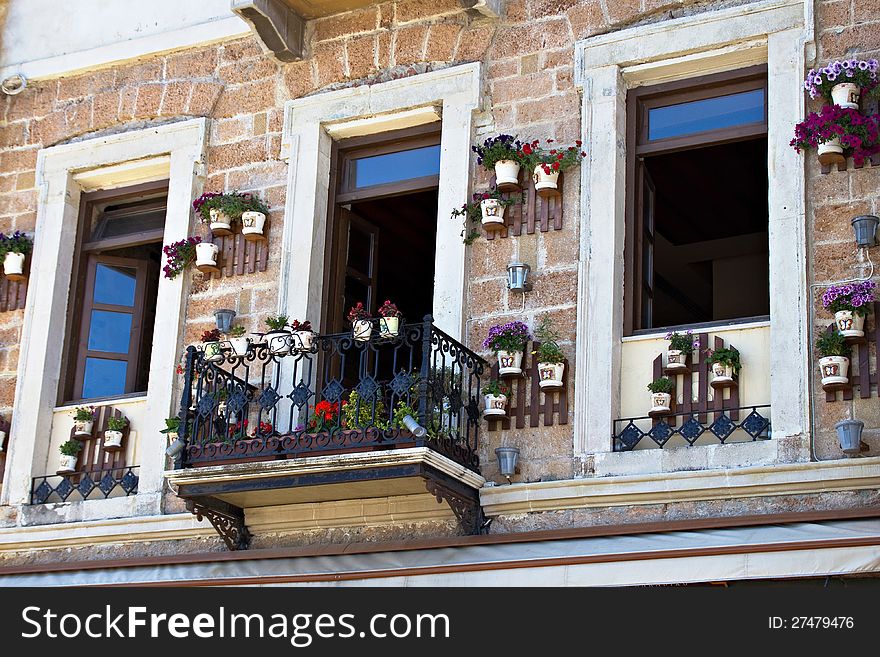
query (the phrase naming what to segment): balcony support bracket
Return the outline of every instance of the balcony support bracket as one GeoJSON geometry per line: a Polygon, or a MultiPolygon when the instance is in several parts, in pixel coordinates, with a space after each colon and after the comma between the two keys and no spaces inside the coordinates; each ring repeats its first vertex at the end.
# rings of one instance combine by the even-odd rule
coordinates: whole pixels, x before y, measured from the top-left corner
{"type": "Polygon", "coordinates": [[[248,549],[252,537],[245,524],[244,511],[240,508],[223,501],[206,497],[196,497],[186,500],[186,509],[196,516],[197,520],[201,522],[203,518],[207,518],[224,542],[229,550],[234,551],[248,549]]]}
{"type": "Polygon", "coordinates": [[[473,535],[488,533],[488,526],[479,501],[479,492],[433,470],[427,470],[424,474],[427,491],[435,497],[438,503],[447,502],[458,520],[460,525],[466,534],[473,535]]]}

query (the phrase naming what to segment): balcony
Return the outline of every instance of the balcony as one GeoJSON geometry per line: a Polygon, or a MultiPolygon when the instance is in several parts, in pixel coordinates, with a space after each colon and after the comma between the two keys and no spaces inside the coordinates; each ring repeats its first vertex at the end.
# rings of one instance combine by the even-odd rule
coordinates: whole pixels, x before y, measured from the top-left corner
{"type": "Polygon", "coordinates": [[[435,326],[428,316],[422,323],[402,324],[395,333],[388,332],[382,319],[372,320],[372,332],[366,340],[355,340],[350,332],[330,335],[272,334],[258,337],[244,349],[242,342],[223,341],[215,352],[190,346],[187,350],[179,436],[184,446],[166,476],[194,514],[209,519],[231,549],[247,548],[250,538],[245,522],[245,510],[278,505],[429,493],[448,502],[466,533],[479,533],[483,523],[477,491],[482,484],[477,453],[480,423],[480,381],[486,362],[435,326]]]}

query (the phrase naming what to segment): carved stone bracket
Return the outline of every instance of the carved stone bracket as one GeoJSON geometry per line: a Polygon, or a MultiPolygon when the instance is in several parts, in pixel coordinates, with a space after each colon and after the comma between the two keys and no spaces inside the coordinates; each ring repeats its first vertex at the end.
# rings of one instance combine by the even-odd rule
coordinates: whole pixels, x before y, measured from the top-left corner
{"type": "Polygon", "coordinates": [[[463,530],[469,535],[476,535],[488,532],[487,526],[477,491],[472,490],[464,486],[453,487],[429,475],[426,478],[426,488],[436,499],[439,504],[446,500],[459,522],[463,530]]]}
{"type": "Polygon", "coordinates": [[[252,538],[244,522],[244,513],[242,509],[222,501],[201,497],[186,500],[186,509],[194,514],[199,522],[206,517],[231,551],[248,549],[252,538]]]}

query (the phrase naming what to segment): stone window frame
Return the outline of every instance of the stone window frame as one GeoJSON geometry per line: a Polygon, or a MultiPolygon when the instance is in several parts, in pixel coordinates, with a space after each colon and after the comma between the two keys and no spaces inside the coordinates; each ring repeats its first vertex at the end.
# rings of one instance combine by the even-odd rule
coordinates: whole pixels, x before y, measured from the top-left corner
{"type": "MultiPolygon", "coordinates": [[[[623,330],[623,289],[626,158],[626,92],[630,88],[763,64],[768,65],[768,166],[775,182],[769,192],[770,284],[771,288],[770,369],[774,438],[804,436],[808,431],[809,348],[806,342],[807,303],[804,159],[788,146],[794,124],[804,115],[805,101],[802,87],[807,51],[813,40],[811,5],[800,0],[767,0],[636,27],[577,41],[575,51],[576,84],[582,91],[582,133],[589,155],[581,169],[581,207],[582,227],[579,261],[575,391],[574,452],[577,457],[612,452],[611,426],[619,413],[620,395],[614,384],[620,372],[623,330]]],[[[635,454],[614,455],[638,459],[635,454]]],[[[749,450],[754,444],[736,446],[749,450]]]]}
{"type": "Polygon", "coordinates": [[[482,80],[480,63],[469,63],[380,83],[341,89],[285,102],[281,155],[289,164],[282,244],[278,310],[298,319],[310,319],[319,331],[324,285],[325,243],[328,208],[332,140],[374,134],[441,121],[441,150],[433,314],[436,324],[455,339],[462,341],[464,327],[465,251],[460,234],[460,224],[449,219],[450,210],[463,204],[468,197],[474,112],[479,106],[482,80]]]}
{"type": "MultiPolygon", "coordinates": [[[[204,117],[41,149],[38,155],[36,177],[40,191],[37,212],[36,234],[23,326],[15,396],[15,421],[10,438],[6,473],[0,504],[29,506],[32,477],[43,475],[57,400],[68,307],[81,194],[91,190],[119,188],[168,178],[167,210],[163,240],[164,244],[187,238],[192,227],[191,200],[200,194],[204,181],[208,122],[204,117]]],[[[172,280],[161,279],[156,306],[156,326],[146,400],[146,424],[137,428],[141,436],[149,438],[157,436],[172,408],[179,337],[183,332],[189,283],[185,275],[172,280]]],[[[161,514],[165,456],[162,444],[149,440],[141,445],[138,494],[134,496],[67,503],[54,513],[52,522],[161,514]]]]}

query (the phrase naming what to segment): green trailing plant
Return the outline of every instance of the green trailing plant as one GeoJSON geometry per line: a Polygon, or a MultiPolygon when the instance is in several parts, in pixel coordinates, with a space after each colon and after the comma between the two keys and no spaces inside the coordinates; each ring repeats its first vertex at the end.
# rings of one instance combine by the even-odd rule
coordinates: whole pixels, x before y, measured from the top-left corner
{"type": "Polygon", "coordinates": [[[210,212],[213,208],[227,215],[233,221],[239,220],[243,213],[249,211],[261,212],[265,214],[269,213],[268,207],[259,198],[252,194],[233,191],[226,193],[205,193],[193,202],[193,209],[200,217],[203,224],[211,221],[210,212]]]}
{"type": "Polygon", "coordinates": [[[181,421],[179,417],[175,416],[173,417],[165,418],[165,429],[159,431],[164,434],[174,433],[178,433],[181,425],[181,421]]]}
{"type": "Polygon", "coordinates": [[[82,406],[80,407],[76,407],[73,414],[75,421],[82,422],[94,421],[95,417],[95,408],[92,406],[82,406]]]}
{"type": "Polygon", "coordinates": [[[451,214],[451,218],[464,217],[464,224],[461,234],[464,244],[472,244],[480,235],[477,227],[481,222],[482,218],[481,201],[492,198],[497,199],[502,206],[507,207],[516,203],[516,198],[506,198],[497,190],[490,190],[490,191],[474,193],[471,201],[464,204],[459,208],[454,209],[451,214]]]}
{"type": "Polygon", "coordinates": [[[850,357],[851,349],[844,336],[835,328],[831,331],[825,332],[820,335],[816,341],[816,348],[819,353],[820,357],[836,356],[841,357],[850,357]]]}
{"type": "Polygon", "coordinates": [[[163,251],[166,257],[166,263],[163,268],[164,278],[173,279],[179,275],[196,260],[197,253],[196,249],[196,245],[202,242],[201,236],[194,236],[163,246],[163,251]]]}
{"type": "Polygon", "coordinates": [[[539,363],[562,363],[565,359],[565,355],[558,343],[560,335],[555,329],[552,320],[549,315],[544,315],[535,331],[535,339],[540,342],[539,347],[531,353],[536,356],[539,363]]]}
{"type": "Polygon", "coordinates": [[[486,383],[483,387],[483,394],[486,395],[495,395],[493,396],[506,395],[507,393],[507,388],[503,385],[496,379],[492,379],[486,383]]]}
{"type": "Polygon", "coordinates": [[[647,387],[648,390],[653,393],[664,393],[668,394],[672,392],[674,385],[673,381],[667,377],[660,377],[651,382],[647,387]]]}
{"type": "Polygon", "coordinates": [[[129,420],[124,416],[112,416],[107,419],[108,430],[115,431],[123,431],[128,424],[129,424],[129,420]]]}
{"type": "Polygon", "coordinates": [[[376,391],[375,403],[361,398],[357,391],[353,390],[349,393],[347,403],[343,401],[342,422],[343,427],[350,430],[355,429],[364,429],[373,427],[384,430],[388,428],[385,406],[381,398],[381,390],[376,391]]]}
{"type": "Polygon", "coordinates": [[[70,439],[60,445],[59,450],[62,455],[67,456],[76,456],[82,448],[83,444],[79,441],[74,439],[70,439]]]}
{"type": "Polygon", "coordinates": [[[265,322],[268,328],[273,331],[284,331],[289,322],[289,316],[281,314],[276,316],[271,315],[265,318],[265,322]]]}
{"type": "Polygon", "coordinates": [[[229,333],[230,337],[235,338],[239,338],[244,336],[246,332],[245,326],[237,325],[230,329],[229,333]]]}
{"type": "Polygon", "coordinates": [[[740,354],[738,350],[732,347],[723,347],[714,351],[710,349],[706,351],[707,355],[706,363],[710,365],[717,363],[732,367],[734,374],[738,374],[741,368],[740,354]]]}

